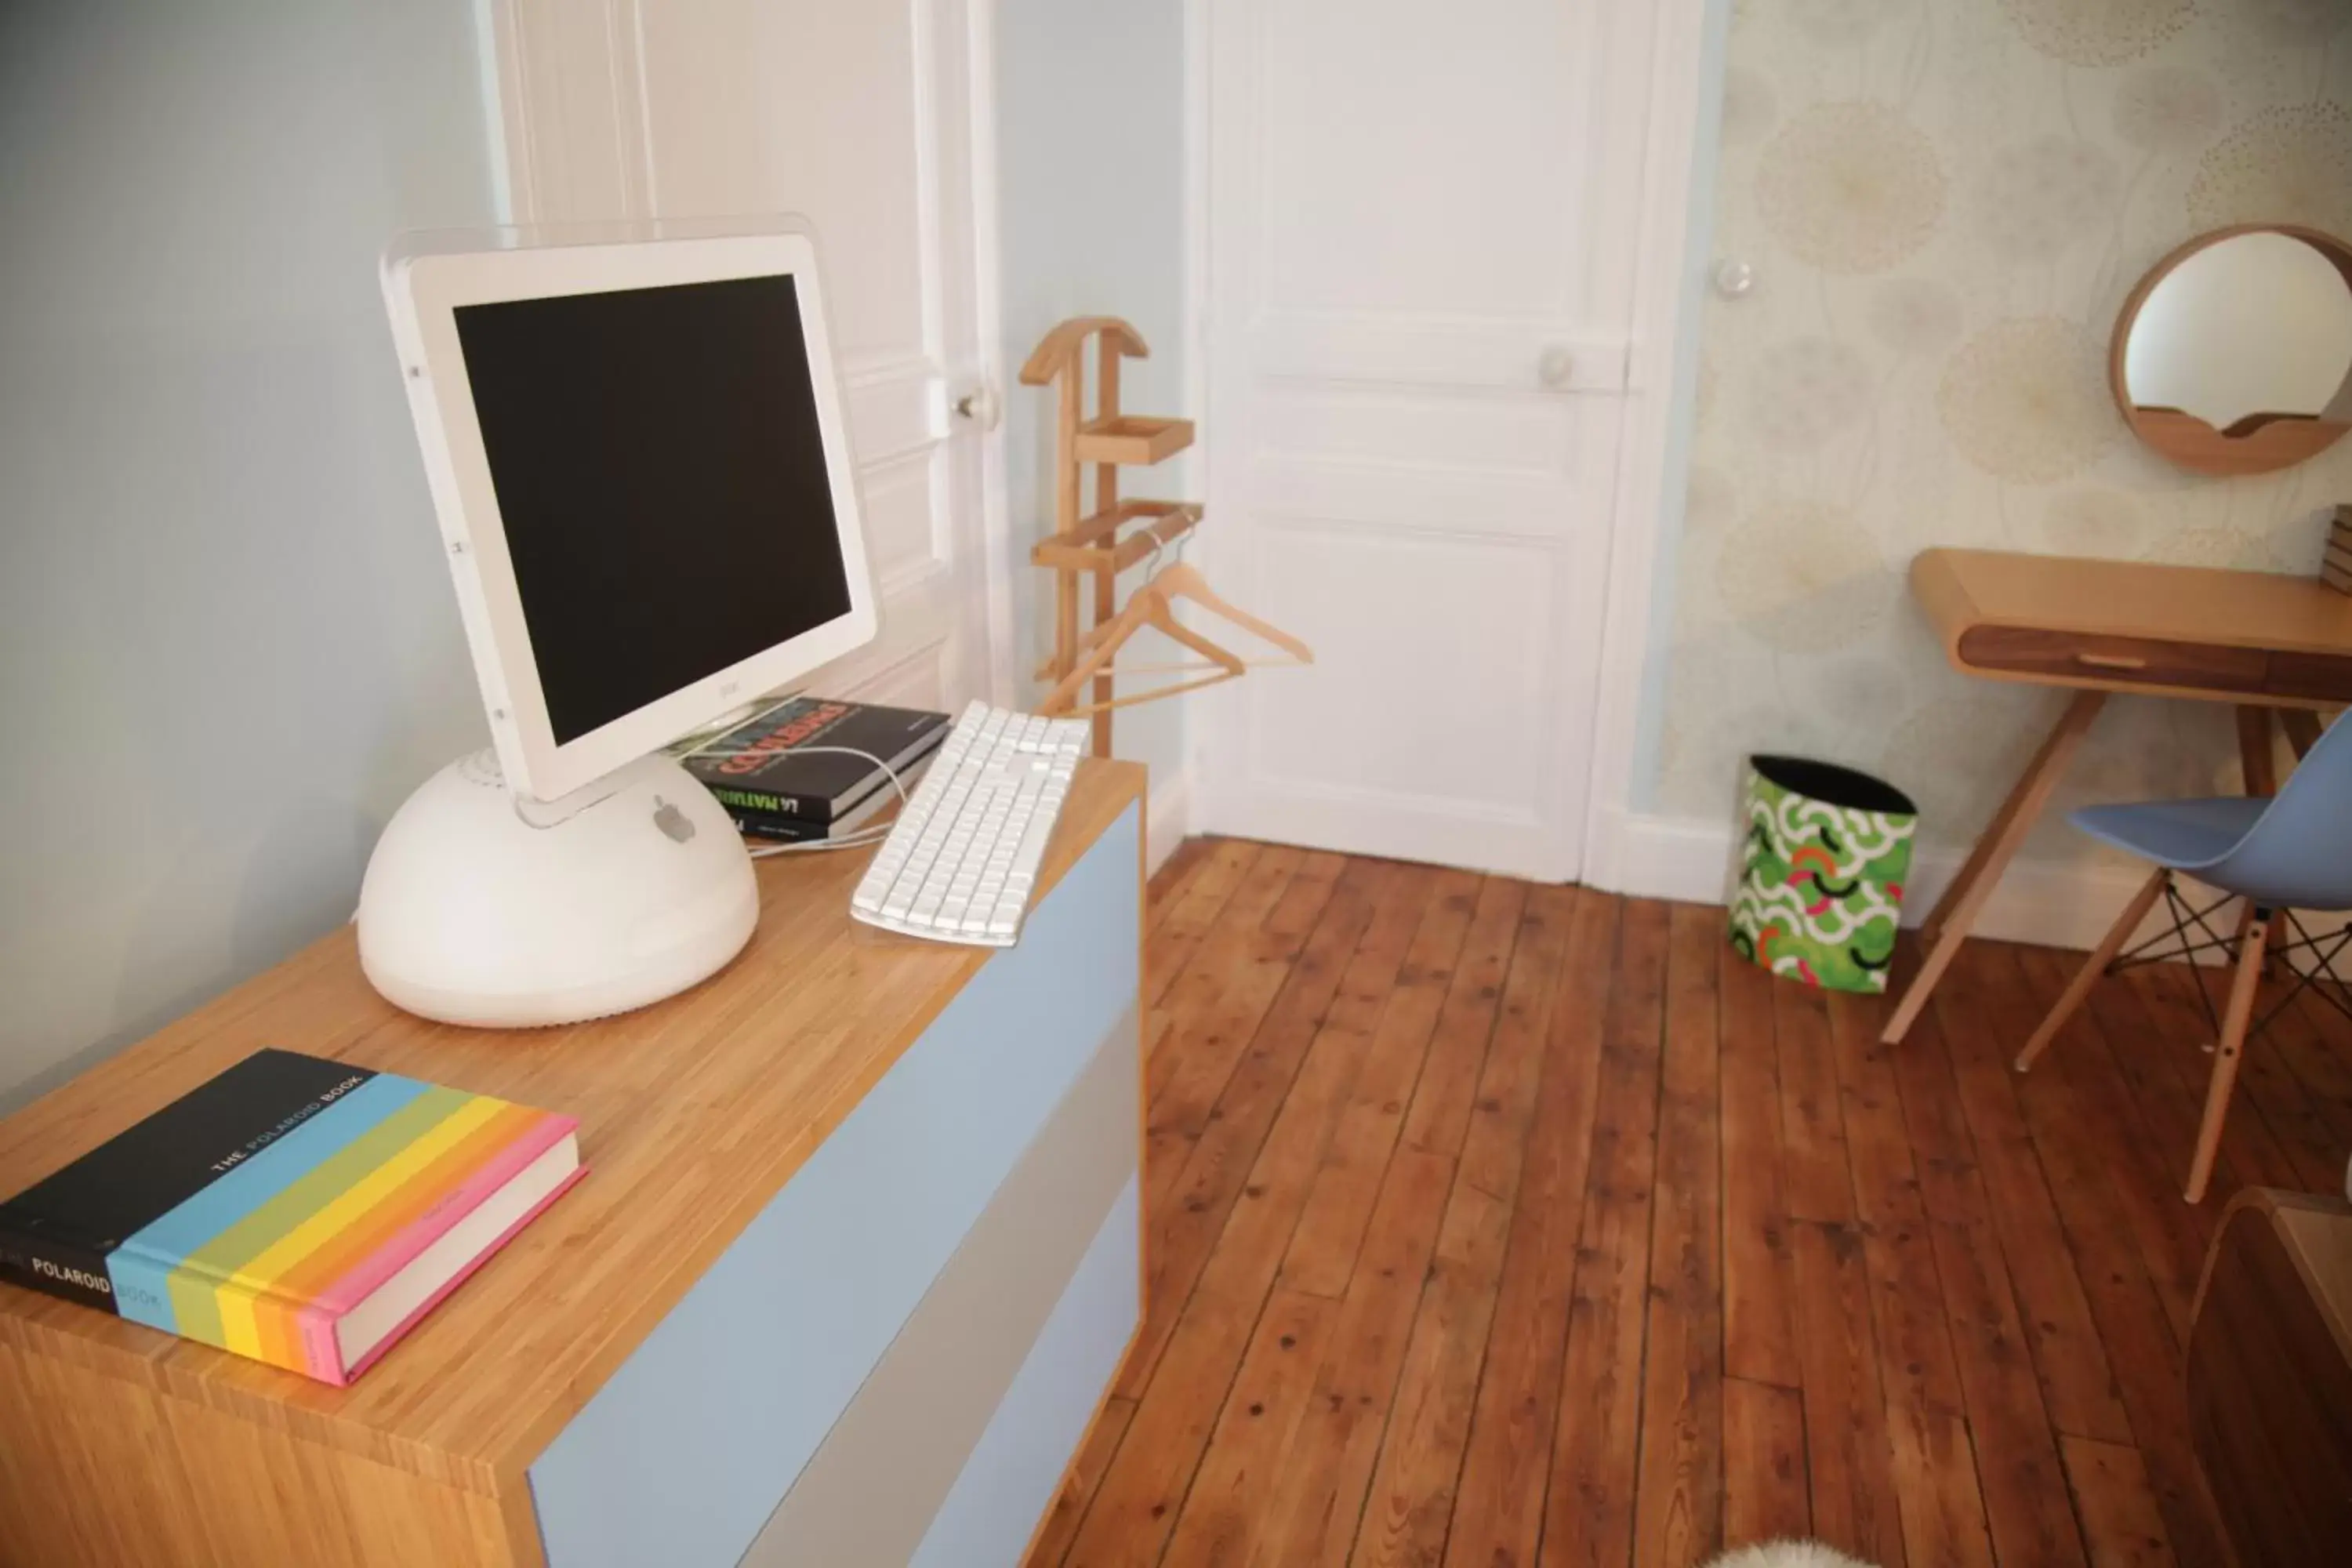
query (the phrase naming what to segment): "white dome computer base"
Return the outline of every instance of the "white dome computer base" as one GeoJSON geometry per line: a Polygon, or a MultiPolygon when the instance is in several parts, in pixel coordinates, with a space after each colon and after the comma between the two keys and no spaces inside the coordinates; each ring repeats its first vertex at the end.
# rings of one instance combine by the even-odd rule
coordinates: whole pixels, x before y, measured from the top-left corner
{"type": "Polygon", "coordinates": [[[560,1025],[628,1011],[685,990],[725,966],[745,945],[758,922],[758,896],[751,860],[729,815],[683,767],[666,755],[648,756],[614,774],[612,794],[551,826],[533,826],[520,816],[493,753],[486,750],[446,766],[405,801],[379,840],[363,879],[357,918],[360,958],[368,980],[394,1005],[426,1017],[462,1025],[510,1027],[560,1025]]]}

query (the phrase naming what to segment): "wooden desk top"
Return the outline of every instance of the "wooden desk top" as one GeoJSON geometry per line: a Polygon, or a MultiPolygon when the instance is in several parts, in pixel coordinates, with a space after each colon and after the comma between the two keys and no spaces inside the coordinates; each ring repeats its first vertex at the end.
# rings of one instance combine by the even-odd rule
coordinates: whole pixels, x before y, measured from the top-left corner
{"type": "MultiPolygon", "coordinates": [[[[589,1174],[344,1391],[31,1291],[0,1284],[0,1344],[58,1357],[478,1492],[529,1465],[956,994],[993,950],[924,943],[852,922],[847,905],[866,854],[773,857],[758,862],[763,915],[751,942],[726,971],[685,994],[618,1018],[542,1031],[481,1031],[434,1024],[394,1009],[365,984],[347,926],[0,1122],[0,1193],[21,1190],[265,1044],[327,1056],[575,1115],[589,1174]]],[[[1146,786],[1139,765],[1087,761],[1079,771],[1041,868],[1041,899],[1146,786]]]]}
{"type": "Polygon", "coordinates": [[[1932,549],[1916,555],[1909,571],[1912,594],[1931,619],[1953,665],[1968,673],[2044,683],[2298,706],[2318,706],[2343,700],[2337,660],[2352,659],[2352,599],[2313,578],[2287,574],[1969,550],[1932,549]],[[2077,668],[2060,668],[2058,650],[2092,650],[2077,668]],[[2154,652],[2138,672],[2126,672],[2126,659],[2154,652]]]}

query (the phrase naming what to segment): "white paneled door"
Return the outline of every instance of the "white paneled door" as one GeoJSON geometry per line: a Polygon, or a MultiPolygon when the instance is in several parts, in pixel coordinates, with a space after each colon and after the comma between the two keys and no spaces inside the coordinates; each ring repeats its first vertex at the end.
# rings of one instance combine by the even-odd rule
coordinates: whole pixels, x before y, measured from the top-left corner
{"type": "Polygon", "coordinates": [[[1315,668],[1258,675],[1204,696],[1198,784],[1213,831],[1567,881],[1580,872],[1611,512],[1625,383],[1649,33],[1640,0],[1208,0],[1208,563],[1227,593],[1315,645],[1315,668]]]}
{"type": "Polygon", "coordinates": [[[837,0],[491,0],[497,88],[513,210],[518,223],[798,214],[817,227],[881,610],[880,640],[812,681],[828,693],[948,708],[989,692],[1011,629],[986,607],[1006,604],[1002,566],[992,585],[982,502],[982,429],[950,414],[950,404],[988,380],[973,140],[977,75],[969,0],[845,4],[837,0]]]}

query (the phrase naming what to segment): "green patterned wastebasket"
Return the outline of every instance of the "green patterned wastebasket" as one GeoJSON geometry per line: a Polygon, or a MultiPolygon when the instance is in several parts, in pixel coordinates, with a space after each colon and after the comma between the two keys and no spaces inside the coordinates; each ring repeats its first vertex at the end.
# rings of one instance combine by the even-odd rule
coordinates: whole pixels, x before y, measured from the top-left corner
{"type": "Polygon", "coordinates": [[[1857,993],[1885,992],[1916,824],[1916,807],[1902,792],[1876,778],[1834,764],[1782,756],[1750,757],[1745,799],[1742,875],[1730,913],[1730,943],[1759,966],[1815,986],[1857,993]]]}

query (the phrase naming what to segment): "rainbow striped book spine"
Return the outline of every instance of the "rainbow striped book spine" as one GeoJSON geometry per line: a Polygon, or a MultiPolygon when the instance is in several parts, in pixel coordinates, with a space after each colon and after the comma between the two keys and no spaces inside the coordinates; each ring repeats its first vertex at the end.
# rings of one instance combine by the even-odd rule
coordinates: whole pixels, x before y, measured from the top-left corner
{"type": "Polygon", "coordinates": [[[352,1378],[577,1176],[574,1120],[499,1100],[288,1052],[263,1051],[0,1208],[0,1258],[21,1280],[45,1248],[62,1260],[32,1282],[60,1293],[105,1296],[121,1317],[339,1385],[352,1378]],[[468,1238],[462,1255],[429,1258],[420,1277],[400,1277],[478,1211],[499,1219],[495,1200],[527,1170],[553,1184],[491,1236],[468,1238]],[[339,1341],[338,1324],[389,1285],[397,1323],[376,1323],[359,1350],[339,1341]],[[569,1164],[541,1164],[562,1144],[569,1164]],[[241,1074],[241,1092],[220,1092],[241,1074]]]}

